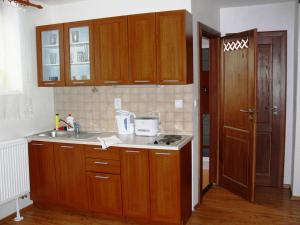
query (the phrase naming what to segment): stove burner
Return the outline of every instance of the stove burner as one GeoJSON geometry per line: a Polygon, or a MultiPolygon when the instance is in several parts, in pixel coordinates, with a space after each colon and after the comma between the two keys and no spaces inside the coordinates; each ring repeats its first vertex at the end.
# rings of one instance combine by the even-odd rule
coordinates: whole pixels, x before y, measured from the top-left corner
{"type": "Polygon", "coordinates": [[[161,144],[159,145],[169,145],[174,144],[175,146],[176,142],[177,142],[181,140],[182,138],[182,136],[180,135],[160,135],[154,142],[153,144],[157,145],[161,144]]]}

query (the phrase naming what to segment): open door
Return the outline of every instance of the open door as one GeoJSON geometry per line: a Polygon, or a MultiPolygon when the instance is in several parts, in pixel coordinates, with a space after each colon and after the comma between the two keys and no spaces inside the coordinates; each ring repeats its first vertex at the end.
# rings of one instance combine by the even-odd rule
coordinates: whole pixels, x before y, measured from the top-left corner
{"type": "Polygon", "coordinates": [[[220,185],[225,188],[250,201],[254,201],[255,184],[256,132],[256,90],[257,68],[257,56],[256,52],[257,44],[257,29],[244,32],[228,35],[222,38],[221,45],[221,69],[220,86],[221,90],[220,97],[220,156],[219,177],[220,185]]]}

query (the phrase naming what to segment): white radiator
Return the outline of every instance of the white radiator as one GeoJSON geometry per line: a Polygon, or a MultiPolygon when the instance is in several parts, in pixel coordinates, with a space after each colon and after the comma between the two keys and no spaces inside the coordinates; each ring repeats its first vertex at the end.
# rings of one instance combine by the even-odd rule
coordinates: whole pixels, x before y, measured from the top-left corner
{"type": "Polygon", "coordinates": [[[28,194],[30,192],[28,154],[28,146],[27,139],[24,138],[6,142],[0,142],[0,205],[8,202],[13,200],[17,200],[21,197],[28,194]]]}

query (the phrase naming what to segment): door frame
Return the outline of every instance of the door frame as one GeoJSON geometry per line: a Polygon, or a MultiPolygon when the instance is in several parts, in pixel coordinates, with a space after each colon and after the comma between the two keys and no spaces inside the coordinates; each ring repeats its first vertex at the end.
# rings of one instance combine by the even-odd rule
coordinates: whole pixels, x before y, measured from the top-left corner
{"type": "MultiPolygon", "coordinates": [[[[284,176],[285,154],[285,148],[286,126],[286,107],[287,85],[287,30],[278,30],[276,31],[266,31],[258,32],[258,40],[259,38],[268,37],[281,37],[281,55],[282,57],[280,58],[282,67],[281,66],[282,71],[281,72],[283,75],[280,84],[280,88],[284,94],[280,96],[280,103],[279,108],[282,113],[282,115],[280,119],[280,127],[279,127],[281,135],[279,138],[280,138],[280,146],[278,154],[279,155],[278,170],[278,178],[277,187],[279,188],[283,188],[284,186],[284,176]]],[[[257,44],[258,46],[259,44],[259,40],[257,44]]]]}
{"type": "MultiPolygon", "coordinates": [[[[202,70],[202,38],[204,37],[209,39],[210,45],[210,60],[209,83],[209,108],[210,114],[214,114],[215,116],[210,118],[210,157],[209,182],[218,184],[219,180],[218,175],[218,167],[219,159],[218,161],[219,149],[219,88],[220,60],[220,40],[221,34],[217,31],[210,27],[200,22],[197,22],[197,26],[199,50],[199,76],[198,87],[199,99],[201,103],[201,84],[200,77],[203,75],[202,70]],[[215,104],[212,104],[213,100],[215,100],[215,104]]],[[[206,190],[202,190],[203,186],[203,180],[202,182],[203,174],[203,151],[202,146],[203,142],[202,138],[202,126],[203,128],[202,119],[202,108],[199,103],[199,111],[198,116],[199,120],[198,124],[199,134],[198,138],[199,138],[199,190],[198,189],[199,197],[199,202],[201,205],[203,196],[206,190]]]]}

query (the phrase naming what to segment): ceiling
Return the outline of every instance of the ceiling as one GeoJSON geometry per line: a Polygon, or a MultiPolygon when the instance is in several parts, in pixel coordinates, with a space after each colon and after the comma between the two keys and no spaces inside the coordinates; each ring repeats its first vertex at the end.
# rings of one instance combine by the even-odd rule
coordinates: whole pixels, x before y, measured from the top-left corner
{"type": "MultiPolygon", "coordinates": [[[[210,0],[213,1],[218,2],[219,6],[222,8],[231,7],[235,7],[253,5],[266,4],[283,2],[292,1],[296,1],[294,0],[210,0]]],[[[48,5],[52,5],[63,4],[81,1],[87,1],[85,0],[37,0],[40,2],[48,5]]],[[[196,0],[191,0],[194,1],[198,1],[196,0]]]]}
{"type": "Polygon", "coordinates": [[[218,2],[220,8],[235,7],[246,6],[254,5],[267,4],[278,3],[282,2],[297,1],[295,0],[212,0],[218,2]]]}

